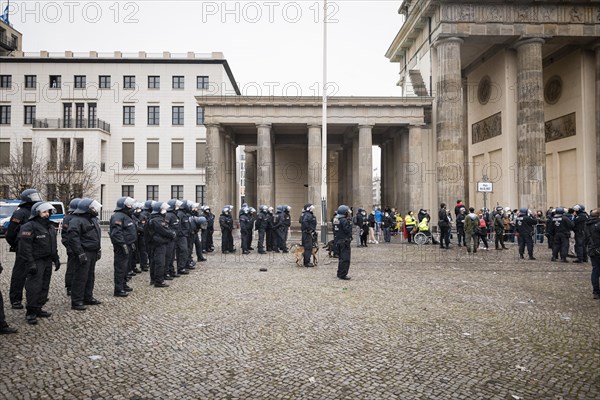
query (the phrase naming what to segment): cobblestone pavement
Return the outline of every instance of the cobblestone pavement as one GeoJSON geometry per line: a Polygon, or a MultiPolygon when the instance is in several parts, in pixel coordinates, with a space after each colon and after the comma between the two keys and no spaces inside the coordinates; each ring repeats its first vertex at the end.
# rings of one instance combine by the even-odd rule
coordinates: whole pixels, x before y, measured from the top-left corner
{"type": "MultiPolygon", "coordinates": [[[[103,238],[103,258],[98,266],[95,296],[104,302],[83,312],[72,311],[64,290],[64,268],[54,275],[47,310],[54,314],[33,326],[26,325],[23,311],[5,307],[8,321],[20,329],[17,335],[0,336],[0,399],[572,399],[600,399],[600,301],[591,299],[590,265],[551,263],[547,245],[536,246],[537,261],[520,261],[514,245],[507,251],[481,251],[469,258],[463,248],[440,249],[436,246],[416,246],[394,242],[352,249],[351,281],[336,280],[337,260],[329,260],[321,249],[322,263],[316,268],[296,268],[290,255],[242,256],[214,254],[190,275],[173,280],[169,289],[151,288],[147,272],[135,277],[130,284],[135,289],[127,299],[112,297],[112,252],[108,238],[103,238]]],[[[0,285],[6,301],[13,258],[2,239],[1,257],[6,269],[0,277],[0,285]]]]}

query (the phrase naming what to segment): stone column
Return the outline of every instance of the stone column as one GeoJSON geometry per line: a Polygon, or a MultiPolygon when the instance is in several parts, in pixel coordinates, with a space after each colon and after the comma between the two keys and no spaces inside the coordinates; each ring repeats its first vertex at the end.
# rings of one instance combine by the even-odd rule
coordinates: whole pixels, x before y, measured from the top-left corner
{"type": "Polygon", "coordinates": [[[410,168],[406,176],[407,180],[407,185],[406,189],[408,193],[408,209],[415,211],[422,207],[423,201],[423,191],[421,179],[421,175],[418,171],[417,166],[422,160],[422,134],[420,126],[410,126],[408,134],[408,160],[410,168]]]}
{"type": "Polygon", "coordinates": [[[256,190],[256,174],[257,170],[256,161],[256,149],[253,147],[246,146],[245,151],[245,174],[244,178],[245,188],[245,195],[246,201],[258,210],[259,205],[257,201],[256,190]]]}
{"type": "Polygon", "coordinates": [[[545,163],[546,159],[545,150],[545,135],[544,112],[543,83],[542,48],[544,40],[540,38],[532,38],[518,42],[515,46],[517,50],[517,185],[519,207],[527,207],[533,210],[543,210],[547,208],[546,176],[545,163]]]}
{"type": "Polygon", "coordinates": [[[381,208],[383,209],[385,203],[386,191],[386,185],[387,173],[386,169],[387,157],[387,146],[385,142],[380,144],[381,163],[380,170],[380,191],[379,189],[380,198],[379,200],[381,208]]]}
{"type": "Polygon", "coordinates": [[[273,156],[271,136],[271,124],[257,124],[257,199],[258,203],[271,205],[274,185],[273,180],[273,156]]]}
{"type": "Polygon", "coordinates": [[[410,150],[409,147],[408,134],[404,132],[399,132],[396,136],[395,144],[398,148],[397,153],[398,151],[395,164],[395,168],[398,172],[398,178],[396,190],[396,197],[398,205],[404,216],[410,208],[410,202],[408,190],[409,184],[408,182],[409,176],[413,169],[409,163],[409,154],[410,150]]]}
{"type": "Polygon", "coordinates": [[[372,149],[372,125],[359,125],[358,144],[358,197],[357,206],[361,207],[368,210],[372,207],[372,190],[373,180],[372,149]]]}
{"type": "Polygon", "coordinates": [[[353,167],[352,172],[352,187],[351,191],[352,197],[352,204],[350,204],[353,208],[355,214],[359,205],[360,197],[360,191],[359,174],[360,166],[359,162],[360,158],[359,145],[359,140],[358,135],[354,132],[352,142],[352,163],[353,167]]]}
{"type": "Polygon", "coordinates": [[[345,192],[344,204],[350,207],[353,203],[353,162],[353,152],[352,139],[349,139],[344,146],[345,164],[345,174],[344,178],[346,191],[345,192]]]}
{"type": "Polygon", "coordinates": [[[596,154],[597,186],[597,200],[596,204],[600,206],[600,42],[594,47],[596,58],[596,86],[595,90],[596,106],[595,104],[596,118],[596,154]]]}
{"type": "MultiPolygon", "coordinates": [[[[308,194],[307,198],[309,202],[313,204],[318,211],[321,206],[321,195],[327,195],[321,193],[322,174],[323,168],[321,164],[322,141],[321,136],[321,125],[308,125],[308,176],[308,194]]],[[[315,212],[315,216],[319,213],[315,212]]]]}
{"type": "Polygon", "coordinates": [[[222,163],[221,150],[220,126],[216,124],[210,124],[206,126],[206,138],[205,161],[206,166],[205,170],[206,178],[206,203],[216,212],[223,206],[222,193],[222,183],[220,175],[223,167],[222,163]]]}
{"type": "Polygon", "coordinates": [[[230,174],[228,175],[230,187],[231,196],[233,203],[232,203],[238,210],[241,204],[240,199],[238,193],[238,186],[237,165],[238,159],[237,161],[236,153],[237,147],[232,137],[230,137],[229,142],[228,148],[230,152],[230,174]]]}
{"type": "Polygon", "coordinates": [[[436,126],[437,140],[437,159],[438,203],[444,202],[450,205],[453,199],[465,198],[464,170],[465,160],[464,148],[465,134],[463,127],[463,111],[461,69],[461,49],[462,39],[454,37],[438,40],[435,45],[437,50],[438,66],[437,89],[436,103],[437,109],[437,122],[436,126]]]}
{"type": "Polygon", "coordinates": [[[223,170],[222,177],[223,175],[223,191],[225,204],[230,204],[235,206],[234,200],[231,193],[230,175],[231,161],[231,154],[229,146],[229,140],[228,135],[224,134],[223,137],[223,157],[224,161],[223,170]]]}

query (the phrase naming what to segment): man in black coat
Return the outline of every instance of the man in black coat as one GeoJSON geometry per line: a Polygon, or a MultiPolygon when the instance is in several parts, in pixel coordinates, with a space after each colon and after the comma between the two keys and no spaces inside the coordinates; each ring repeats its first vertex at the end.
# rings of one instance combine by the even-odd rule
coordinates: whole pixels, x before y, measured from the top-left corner
{"type": "Polygon", "coordinates": [[[137,228],[132,218],[132,208],[135,201],[132,197],[122,197],[117,200],[116,207],[110,221],[109,234],[113,245],[114,257],[114,295],[117,297],[126,297],[133,289],[126,285],[126,281],[130,263],[130,258],[135,250],[135,244],[137,240],[137,228]]]}
{"type": "Polygon", "coordinates": [[[79,198],[71,199],[67,213],[63,219],[61,226],[61,242],[65,248],[67,252],[67,263],[65,275],[65,284],[66,292],[67,296],[71,296],[71,291],[74,271],[79,262],[75,254],[72,253],[68,245],[67,238],[67,233],[74,211],[77,210],[78,203],[83,199],[79,198]]]}
{"type": "Polygon", "coordinates": [[[316,226],[317,220],[313,213],[315,208],[313,204],[307,203],[304,207],[303,213],[301,219],[302,245],[304,248],[304,267],[315,267],[311,260],[313,244],[313,237],[316,231],[316,226]]]}
{"type": "Polygon", "coordinates": [[[523,259],[525,248],[526,246],[530,260],[535,260],[533,254],[534,242],[533,237],[535,226],[539,223],[537,219],[533,217],[527,208],[521,208],[515,220],[515,225],[518,236],[518,243],[520,258],[523,259]]]}
{"type": "Polygon", "coordinates": [[[351,255],[352,229],[352,223],[350,217],[350,208],[345,205],[340,205],[333,220],[334,245],[339,258],[338,263],[337,278],[344,280],[350,280],[350,276],[348,276],[351,255]]]}
{"type": "Polygon", "coordinates": [[[565,213],[564,207],[557,207],[555,213],[555,214],[551,221],[549,228],[549,233],[553,238],[552,258],[551,261],[556,261],[560,251],[560,256],[563,262],[568,263],[567,257],[568,253],[570,234],[574,227],[574,223],[565,213]]]}
{"type": "Polygon", "coordinates": [[[164,282],[166,274],[165,270],[167,259],[166,253],[168,246],[176,237],[176,232],[170,228],[168,220],[166,218],[167,211],[170,207],[168,203],[156,202],[152,206],[152,211],[150,217],[147,222],[147,227],[146,231],[150,238],[149,242],[153,249],[152,255],[154,259],[151,264],[152,267],[150,271],[151,281],[150,283],[159,288],[164,288],[169,286],[164,282]]]}

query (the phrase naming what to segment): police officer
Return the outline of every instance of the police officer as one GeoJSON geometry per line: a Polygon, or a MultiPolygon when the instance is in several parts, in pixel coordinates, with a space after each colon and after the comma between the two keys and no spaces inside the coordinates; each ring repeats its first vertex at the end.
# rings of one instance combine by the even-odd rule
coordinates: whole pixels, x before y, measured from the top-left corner
{"type": "Polygon", "coordinates": [[[250,234],[252,227],[252,218],[250,214],[250,210],[249,207],[243,207],[240,211],[239,221],[240,225],[241,246],[242,254],[250,254],[250,234]]]}
{"type": "Polygon", "coordinates": [[[267,209],[267,216],[266,221],[267,219],[265,235],[266,245],[266,251],[269,252],[274,250],[275,246],[274,242],[275,242],[274,223],[274,208],[269,206],[267,209]]]}
{"type": "Polygon", "coordinates": [[[56,229],[49,218],[52,212],[57,212],[49,202],[38,202],[31,207],[31,215],[28,222],[21,226],[19,232],[18,253],[25,261],[28,271],[25,286],[27,302],[26,320],[30,324],[37,324],[37,318],[47,318],[52,314],[41,309],[47,301],[47,299],[52,272],[53,263],[57,272],[60,267],[60,262],[57,247],[56,229]]]}
{"type": "Polygon", "coordinates": [[[256,209],[252,207],[249,207],[250,225],[248,228],[249,242],[248,240],[249,245],[248,250],[249,250],[251,251],[255,249],[252,247],[253,239],[253,235],[256,218],[256,209]]]}
{"type": "Polygon", "coordinates": [[[588,261],[587,248],[585,245],[585,225],[589,217],[585,210],[585,206],[578,204],[573,207],[574,212],[574,216],[573,220],[574,224],[575,240],[575,251],[577,258],[573,263],[582,263],[588,261]]]}
{"type": "Polygon", "coordinates": [[[345,205],[340,205],[334,218],[333,223],[334,242],[339,259],[338,263],[337,278],[345,280],[350,280],[348,273],[350,265],[352,234],[352,224],[350,218],[350,208],[345,205]]]}
{"type": "Polygon", "coordinates": [[[101,232],[97,216],[98,216],[101,210],[101,204],[95,200],[87,198],[83,198],[78,204],[77,208],[74,212],[67,231],[67,241],[68,247],[76,262],[73,273],[71,301],[71,308],[75,310],[85,310],[87,305],[97,305],[102,303],[94,298],[93,294],[95,279],[95,266],[97,261],[101,256],[101,232]]]}
{"type": "Polygon", "coordinates": [[[539,221],[532,216],[531,212],[526,208],[519,209],[519,213],[515,219],[515,225],[518,236],[518,242],[520,258],[523,259],[524,255],[525,247],[527,247],[528,254],[531,261],[536,259],[533,255],[534,242],[533,237],[535,227],[539,221]]]}
{"type": "Polygon", "coordinates": [[[503,249],[507,249],[504,243],[504,237],[505,231],[503,217],[504,209],[500,206],[495,208],[494,217],[495,242],[495,249],[498,250],[503,249]]]}
{"type": "MultiPolygon", "coordinates": [[[[1,291],[0,292],[0,334],[12,334],[17,332],[17,329],[8,325],[6,321],[4,310],[4,306],[3,299],[1,291]]],[[[0,262],[0,274],[2,273],[3,269],[1,261],[0,262]]]]}
{"type": "Polygon", "coordinates": [[[205,248],[206,252],[214,252],[214,243],[213,239],[214,229],[215,215],[211,212],[211,208],[207,205],[204,209],[205,215],[208,223],[206,231],[206,235],[205,248]]]}
{"type": "Polygon", "coordinates": [[[592,264],[592,270],[591,279],[593,290],[593,299],[600,299],[600,208],[597,208],[591,211],[590,216],[586,222],[585,227],[587,251],[592,264]]]}
{"type": "Polygon", "coordinates": [[[563,262],[568,263],[567,257],[568,253],[570,233],[574,227],[574,223],[565,213],[564,207],[557,207],[550,226],[550,233],[553,238],[553,245],[551,261],[556,261],[560,251],[560,256],[563,262]]]}
{"type": "Polygon", "coordinates": [[[67,263],[65,277],[65,284],[66,292],[67,296],[71,296],[71,291],[73,276],[74,269],[78,263],[76,255],[72,253],[68,245],[67,240],[67,233],[70,221],[73,217],[73,213],[77,208],[78,205],[81,200],[80,198],[75,198],[69,203],[69,207],[67,213],[63,219],[61,226],[61,242],[66,249],[67,253],[67,263]]]}
{"type": "Polygon", "coordinates": [[[177,256],[177,273],[181,275],[185,275],[189,274],[188,268],[191,255],[188,248],[188,239],[191,235],[189,216],[185,209],[187,205],[187,200],[183,200],[180,205],[176,209],[176,215],[179,221],[176,240],[177,256]]]}
{"type": "Polygon", "coordinates": [[[204,241],[201,241],[198,237],[198,232],[203,238],[205,235],[205,233],[208,227],[208,221],[205,216],[190,216],[190,225],[192,233],[195,238],[195,242],[198,262],[203,262],[208,260],[203,256],[204,251],[204,241]]]}
{"type": "Polygon", "coordinates": [[[137,228],[131,216],[133,207],[135,200],[130,197],[121,197],[117,200],[115,210],[110,220],[109,233],[113,246],[114,256],[114,296],[119,297],[126,297],[132,289],[126,283],[127,276],[137,237],[137,228]]]}
{"type": "MultiPolygon", "coordinates": [[[[26,223],[31,215],[31,210],[34,203],[43,201],[39,192],[34,189],[26,189],[20,194],[21,202],[18,209],[14,212],[10,219],[6,234],[6,239],[10,247],[9,252],[17,252],[18,246],[19,231],[21,226],[26,223]]],[[[22,301],[23,297],[23,292],[28,272],[28,267],[25,260],[16,253],[15,262],[12,271],[9,298],[13,309],[23,309],[22,301]]]]}
{"type": "MultiPolygon", "coordinates": [[[[267,230],[268,222],[268,208],[266,205],[262,205],[259,207],[259,211],[257,215],[255,224],[255,228],[258,232],[258,254],[266,254],[265,247],[265,238],[267,230]]],[[[268,241],[266,246],[269,247],[268,241]]]]}
{"type": "Polygon", "coordinates": [[[278,205],[276,213],[273,219],[273,252],[279,253],[281,250],[285,249],[284,246],[283,229],[285,229],[283,226],[284,213],[283,210],[284,205],[278,205]]]}
{"type": "Polygon", "coordinates": [[[144,204],[136,201],[132,208],[132,213],[131,217],[135,224],[136,228],[136,241],[133,246],[134,248],[132,254],[132,263],[129,270],[128,277],[132,277],[142,272],[141,266],[141,262],[138,243],[140,239],[140,234],[143,234],[143,224],[140,223],[141,214],[144,204]],[[140,264],[140,267],[137,265],[140,264]]]}
{"type": "Polygon", "coordinates": [[[288,205],[284,205],[283,208],[283,227],[285,228],[279,228],[283,230],[282,231],[283,235],[282,234],[283,240],[283,246],[282,250],[284,253],[288,253],[287,243],[288,235],[291,224],[291,218],[290,213],[292,208],[288,205]]]}
{"type": "Polygon", "coordinates": [[[314,265],[311,261],[314,234],[316,233],[316,225],[317,221],[315,216],[313,212],[315,208],[313,204],[307,203],[304,207],[301,219],[302,243],[303,248],[304,246],[304,267],[314,267],[314,265]]]}
{"type": "Polygon", "coordinates": [[[233,227],[233,219],[231,215],[232,209],[229,205],[223,206],[222,212],[219,218],[219,222],[222,236],[222,253],[225,254],[232,252],[236,252],[233,244],[233,237],[232,233],[233,227]]]}
{"type": "Polygon", "coordinates": [[[146,244],[145,231],[145,226],[150,216],[152,209],[153,200],[148,200],[144,202],[143,207],[141,211],[138,216],[138,234],[137,247],[140,264],[142,271],[149,271],[149,259],[148,248],[146,244]]]}
{"type": "MultiPolygon", "coordinates": [[[[175,256],[177,249],[177,236],[167,244],[166,255],[165,278],[168,281],[181,276],[176,271],[174,264],[175,256]]],[[[169,225],[170,229],[177,233],[179,230],[179,220],[177,217],[177,212],[182,203],[180,200],[175,199],[171,199],[166,203],[169,205],[165,217],[169,225]]]]}
{"type": "Polygon", "coordinates": [[[176,238],[176,232],[172,230],[166,217],[167,211],[171,206],[167,203],[159,202],[155,202],[152,206],[152,211],[149,219],[147,222],[147,233],[150,239],[150,243],[153,249],[152,253],[153,259],[151,264],[150,275],[151,279],[150,284],[161,289],[170,286],[164,282],[166,275],[165,269],[167,260],[167,252],[169,244],[176,238]]]}
{"type": "Polygon", "coordinates": [[[203,255],[205,242],[205,236],[206,228],[203,230],[194,222],[193,217],[199,217],[200,209],[200,204],[189,201],[186,205],[186,212],[188,213],[190,224],[190,235],[188,239],[188,244],[189,260],[188,269],[195,269],[195,263],[192,257],[193,251],[195,246],[197,258],[198,261],[206,261],[203,255]],[[199,236],[199,232],[203,239],[201,240],[199,236]]]}

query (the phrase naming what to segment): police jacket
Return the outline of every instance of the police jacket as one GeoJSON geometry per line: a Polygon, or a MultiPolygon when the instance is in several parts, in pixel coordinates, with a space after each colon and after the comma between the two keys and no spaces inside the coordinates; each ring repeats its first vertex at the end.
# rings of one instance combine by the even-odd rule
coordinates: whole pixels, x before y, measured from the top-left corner
{"type": "Polygon", "coordinates": [[[229,231],[233,230],[233,219],[231,215],[221,214],[219,218],[219,222],[221,230],[224,231],[229,231]]]}
{"type": "Polygon", "coordinates": [[[282,221],[283,227],[284,225],[286,229],[290,227],[291,223],[291,218],[289,213],[288,212],[284,212],[282,215],[282,221]]]}
{"type": "Polygon", "coordinates": [[[19,256],[25,259],[30,263],[34,263],[37,259],[50,258],[53,260],[58,260],[57,242],[56,229],[50,220],[45,218],[37,217],[21,226],[19,231],[18,248],[18,252],[19,256]]]}
{"type": "Polygon", "coordinates": [[[61,241],[62,245],[66,248],[67,254],[72,253],[70,248],[68,245],[68,241],[67,234],[71,219],[75,216],[72,214],[67,214],[63,219],[61,226],[61,241]]]}
{"type": "Polygon", "coordinates": [[[207,230],[208,232],[212,232],[214,231],[214,227],[215,215],[209,212],[207,213],[205,213],[205,215],[207,219],[207,230]]]}
{"type": "Polygon", "coordinates": [[[19,234],[19,230],[22,225],[28,222],[28,220],[31,215],[31,209],[34,203],[24,203],[12,214],[7,230],[6,235],[6,239],[12,249],[16,249],[18,245],[19,234]]]}
{"type": "Polygon", "coordinates": [[[74,215],[70,222],[67,232],[68,249],[74,254],[79,255],[85,252],[97,252],[101,247],[101,230],[97,219],[88,214],[83,214],[81,215],[74,215]]]}
{"type": "Polygon", "coordinates": [[[268,212],[266,218],[267,223],[266,224],[267,230],[273,230],[274,226],[274,217],[272,213],[268,212]]]}
{"type": "Polygon", "coordinates": [[[570,231],[574,228],[574,224],[572,220],[568,216],[564,215],[555,215],[552,219],[549,228],[549,234],[556,236],[570,236],[570,231]]]}
{"type": "Polygon", "coordinates": [[[247,233],[252,230],[252,221],[251,217],[247,214],[241,214],[239,218],[240,228],[241,232],[243,233],[247,233]]]}
{"type": "Polygon", "coordinates": [[[194,218],[190,218],[189,220],[190,224],[190,228],[191,234],[190,236],[194,236],[198,234],[199,233],[201,229],[201,225],[198,223],[196,223],[194,218]]]}
{"type": "Polygon", "coordinates": [[[137,228],[133,219],[126,213],[122,211],[115,211],[110,220],[109,233],[112,244],[116,246],[131,245],[137,241],[137,228]]]}
{"type": "Polygon", "coordinates": [[[176,214],[176,215],[179,220],[179,224],[177,232],[177,236],[180,237],[189,237],[191,234],[191,229],[189,217],[190,217],[187,213],[182,210],[178,210],[176,214]]]}
{"type": "Polygon", "coordinates": [[[302,215],[301,224],[301,229],[303,233],[307,233],[311,234],[316,231],[316,226],[317,222],[316,218],[313,213],[309,211],[305,211],[302,215]]]}
{"type": "Polygon", "coordinates": [[[284,215],[282,212],[278,212],[274,215],[273,220],[273,226],[272,224],[273,229],[278,230],[283,224],[284,215]]]}
{"type": "Polygon", "coordinates": [[[588,254],[592,257],[600,257],[600,255],[598,256],[594,255],[594,252],[600,249],[600,218],[596,217],[589,217],[585,225],[585,241],[587,246],[588,254]]]}
{"type": "Polygon", "coordinates": [[[260,231],[264,231],[267,229],[268,223],[268,214],[265,212],[258,212],[255,225],[255,229],[260,231]]]}
{"type": "Polygon", "coordinates": [[[160,214],[152,214],[147,222],[147,232],[151,239],[151,243],[158,245],[163,245],[168,243],[175,238],[176,234],[174,230],[169,227],[169,223],[166,217],[160,214]]]}
{"type": "Polygon", "coordinates": [[[145,231],[145,226],[147,223],[150,216],[150,212],[146,210],[143,210],[138,216],[137,228],[137,232],[139,236],[143,236],[145,231]]]}
{"type": "Polygon", "coordinates": [[[334,240],[337,242],[346,242],[348,243],[352,241],[352,226],[351,222],[348,218],[344,217],[340,217],[336,215],[334,218],[333,223],[334,240]]]}
{"type": "Polygon", "coordinates": [[[177,234],[179,230],[179,220],[175,212],[173,211],[167,211],[164,217],[166,220],[168,224],[169,228],[177,234]]]}
{"type": "Polygon", "coordinates": [[[529,215],[523,215],[519,214],[515,219],[516,230],[520,235],[527,236],[532,236],[533,232],[538,221],[533,217],[529,215]]]}
{"type": "Polygon", "coordinates": [[[578,212],[573,221],[574,223],[574,230],[576,234],[583,234],[585,231],[585,226],[586,222],[589,218],[588,214],[585,212],[578,212]]]}

